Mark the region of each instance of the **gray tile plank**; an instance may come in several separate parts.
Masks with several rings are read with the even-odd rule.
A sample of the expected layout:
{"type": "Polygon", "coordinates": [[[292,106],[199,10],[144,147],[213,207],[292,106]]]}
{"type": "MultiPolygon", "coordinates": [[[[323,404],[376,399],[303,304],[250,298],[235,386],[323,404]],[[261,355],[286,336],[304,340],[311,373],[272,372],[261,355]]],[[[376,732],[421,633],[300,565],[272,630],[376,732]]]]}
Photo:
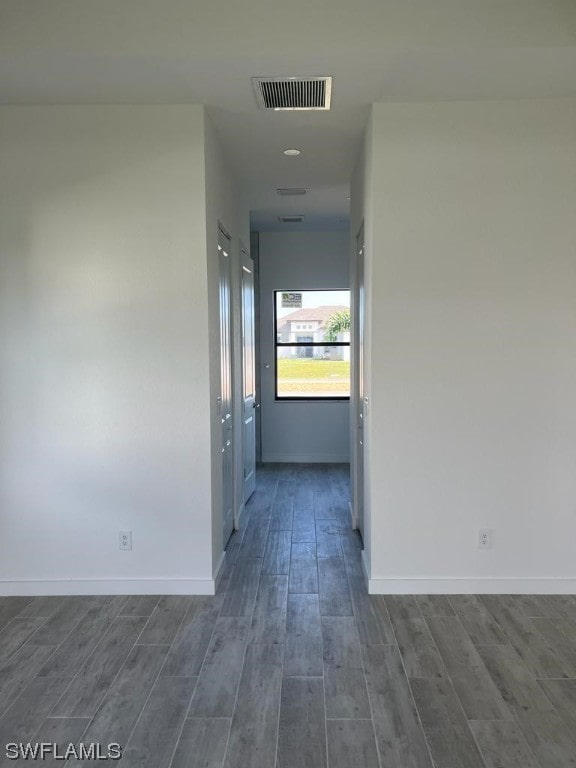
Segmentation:
{"type": "Polygon", "coordinates": [[[471,720],[504,720],[511,719],[511,715],[492,679],[488,673],[475,647],[456,616],[428,618],[427,623],[466,715],[471,720]]]}
{"type": "Polygon", "coordinates": [[[358,634],[355,621],[352,617],[322,617],[324,677],[326,704],[326,717],[331,718],[367,718],[371,717],[358,634]]]}
{"type": "Polygon", "coordinates": [[[31,598],[21,598],[27,602],[23,609],[18,615],[21,618],[49,618],[63,602],[65,598],[60,596],[39,596],[31,598]]]}
{"type": "Polygon", "coordinates": [[[110,627],[118,614],[124,598],[112,597],[106,597],[98,601],[96,605],[89,609],[81,621],[70,633],[60,645],[57,650],[40,671],[39,676],[53,677],[74,676],[96,647],[110,627]]]}
{"type": "Polygon", "coordinates": [[[576,766],[576,739],[573,732],[562,719],[513,647],[512,646],[479,646],[479,651],[491,675],[522,730],[525,738],[535,755],[542,768],[566,768],[576,766]]]}
{"type": "Polygon", "coordinates": [[[212,639],[205,658],[191,703],[189,717],[231,717],[234,709],[234,705],[246,649],[250,620],[244,617],[220,617],[216,623],[212,639]]]}
{"type": "Polygon", "coordinates": [[[415,596],[413,595],[385,595],[383,599],[387,607],[387,609],[393,624],[397,620],[422,619],[422,614],[415,596]]]}
{"type": "Polygon", "coordinates": [[[288,480],[280,480],[278,484],[277,492],[272,506],[269,531],[279,530],[292,531],[293,523],[293,516],[294,500],[296,485],[294,481],[288,480]]]}
{"type": "Polygon", "coordinates": [[[368,644],[391,644],[395,643],[394,631],[382,596],[374,595],[368,595],[364,577],[349,575],[348,579],[352,601],[353,611],[359,634],[361,643],[368,644]]]}
{"type": "Polygon", "coordinates": [[[34,646],[28,643],[23,646],[5,662],[0,670],[0,715],[8,708],[14,699],[25,689],[29,682],[37,673],[54,651],[54,646],[34,646]]]}
{"type": "Polygon", "coordinates": [[[286,628],[288,585],[288,575],[263,575],[261,578],[249,635],[249,644],[275,644],[284,643],[286,638],[286,628]]]}
{"type": "Polygon", "coordinates": [[[435,768],[485,768],[484,763],[455,692],[447,679],[414,679],[411,684],[414,696],[426,737],[434,762],[435,768]]]}
{"type": "Polygon", "coordinates": [[[161,673],[162,676],[183,676],[192,677],[199,676],[223,601],[222,596],[212,597],[198,597],[194,598],[177,632],[161,673]]]}
{"type": "Polygon", "coordinates": [[[419,608],[424,618],[444,616],[454,616],[454,611],[448,599],[445,595],[439,595],[433,594],[431,595],[416,595],[415,598],[419,608]]]}
{"type": "Polygon", "coordinates": [[[291,535],[290,531],[271,531],[268,536],[264,557],[262,569],[262,574],[273,575],[287,575],[289,572],[291,548],[291,535]]]}
{"type": "Polygon", "coordinates": [[[313,513],[316,521],[333,518],[334,514],[332,504],[332,495],[330,489],[324,490],[313,490],[313,513]]]}
{"type": "Polygon", "coordinates": [[[54,768],[67,764],[61,759],[72,744],[77,752],[72,754],[69,764],[74,764],[74,754],[79,754],[79,745],[82,735],[90,722],[90,718],[69,718],[47,717],[35,734],[32,740],[34,744],[43,744],[56,745],[55,749],[51,752],[51,756],[41,761],[42,768],[54,768]]]}
{"type": "Polygon", "coordinates": [[[528,746],[518,725],[510,721],[474,721],[469,724],[485,761],[486,768],[540,768],[532,752],[528,746]]]}
{"type": "Polygon", "coordinates": [[[482,600],[524,662],[535,676],[544,678],[571,677],[571,672],[566,663],[553,650],[531,621],[516,604],[511,596],[501,595],[483,595],[482,600]]]}
{"type": "Polygon", "coordinates": [[[525,615],[530,618],[559,618],[560,615],[544,595],[511,595],[510,598],[525,615]]]}
{"type": "Polygon", "coordinates": [[[327,616],[352,616],[353,612],[344,561],[342,557],[322,558],[318,560],[319,593],[321,614],[327,616]]]}
{"type": "Polygon", "coordinates": [[[52,716],[65,717],[93,717],[115,678],[127,659],[146,621],[145,617],[122,617],[116,618],[90,658],[84,664],[52,711],[52,716]]]}
{"type": "Polygon", "coordinates": [[[34,740],[43,743],[54,743],[58,744],[60,749],[70,744],[77,744],[89,723],[92,718],[86,717],[57,717],[49,715],[42,723],[39,729],[34,735],[34,740]]]}
{"type": "Polygon", "coordinates": [[[278,480],[276,494],[274,500],[274,504],[275,504],[289,500],[294,502],[297,486],[297,480],[287,478],[278,480]]]}
{"type": "Polygon", "coordinates": [[[293,528],[293,499],[290,500],[276,501],[272,508],[270,521],[269,532],[274,531],[287,531],[291,532],[293,528]]]}
{"type": "Polygon", "coordinates": [[[78,596],[65,598],[58,606],[51,616],[32,637],[29,642],[35,645],[59,645],[68,635],[72,630],[76,628],[92,607],[102,604],[102,598],[78,596]]]}
{"type": "MultiPolygon", "coordinates": [[[[4,745],[10,742],[28,742],[39,729],[41,725],[69,682],[65,679],[34,678],[15,700],[12,705],[0,718],[0,745],[4,745]]],[[[11,760],[6,760],[5,755],[0,755],[0,766],[13,764],[11,760]]]]}
{"type": "Polygon", "coordinates": [[[475,645],[508,644],[508,640],[495,621],[492,616],[477,595],[449,595],[449,600],[472,641],[475,645]]]}
{"type": "Polygon", "coordinates": [[[576,733],[576,679],[568,679],[566,680],[543,680],[539,681],[540,685],[560,716],[568,726],[573,734],[576,733]]]}
{"type": "Polygon", "coordinates": [[[239,558],[232,573],[229,586],[224,599],[220,614],[221,616],[232,617],[251,616],[253,612],[258,588],[262,563],[262,559],[239,558]]]}
{"type": "Polygon", "coordinates": [[[364,663],[376,738],[383,766],[402,766],[402,768],[433,768],[417,712],[403,668],[399,652],[395,645],[363,646],[364,663]]]}
{"type": "Polygon", "coordinates": [[[321,678],[284,678],[282,685],[279,730],[278,759],[278,768],[322,768],[326,766],[326,729],[323,682],[321,678]]]}
{"type": "Polygon", "coordinates": [[[155,607],[138,640],[138,644],[149,644],[170,645],[174,640],[177,632],[193,600],[190,596],[183,596],[174,595],[170,596],[163,596],[155,607]]]}
{"type": "Polygon", "coordinates": [[[46,619],[40,618],[15,618],[4,627],[0,634],[0,666],[14,654],[36,631],[46,619]]]}
{"type": "Polygon", "coordinates": [[[322,529],[331,533],[340,535],[341,536],[346,535],[352,532],[352,524],[348,509],[344,514],[342,511],[338,511],[339,508],[337,504],[333,509],[333,518],[317,520],[315,525],[322,524],[322,529]]]}
{"type": "Polygon", "coordinates": [[[296,487],[294,498],[294,509],[295,513],[313,513],[309,517],[313,518],[314,500],[314,496],[312,480],[303,477],[296,487]]]}
{"type": "Polygon", "coordinates": [[[329,762],[330,768],[379,768],[379,763],[372,720],[327,720],[329,762]]]}
{"type": "Polygon", "coordinates": [[[275,765],[277,750],[277,737],[282,675],[282,646],[263,646],[253,645],[248,647],[238,691],[238,697],[231,725],[229,740],[224,763],[224,768],[237,768],[237,766],[250,766],[250,768],[268,768],[275,765]]]}
{"type": "Polygon", "coordinates": [[[230,727],[231,720],[226,718],[190,718],[185,721],[183,730],[178,743],[171,768],[222,768],[230,727]]]}
{"type": "Polygon", "coordinates": [[[319,593],[317,560],[314,543],[296,543],[292,544],[289,580],[289,592],[294,593],[319,593]]]}
{"type": "Polygon", "coordinates": [[[335,527],[332,521],[327,519],[320,519],[315,522],[316,534],[317,557],[342,557],[343,554],[341,542],[340,529],[335,527]]]}
{"type": "Polygon", "coordinates": [[[284,671],[285,676],[323,676],[323,661],[322,634],[318,595],[288,595],[288,602],[286,644],[284,671]]]}
{"type": "Polygon", "coordinates": [[[421,618],[409,618],[405,619],[394,617],[392,621],[399,649],[406,669],[406,673],[409,678],[440,678],[446,676],[446,670],[437,649],[425,620],[421,618]]]}
{"type": "Polygon", "coordinates": [[[388,595],[382,598],[387,608],[408,677],[444,677],[445,669],[427,625],[423,618],[415,595],[388,595]]]}
{"type": "Polygon", "coordinates": [[[6,597],[1,600],[0,605],[0,630],[2,629],[14,618],[21,615],[26,606],[30,604],[33,598],[16,596],[14,597],[6,597]]]}
{"type": "Polygon", "coordinates": [[[83,737],[84,743],[99,742],[103,744],[116,743],[125,747],[157,677],[165,658],[168,648],[164,646],[135,646],[105,696],[83,737]]]}
{"type": "Polygon", "coordinates": [[[269,520],[261,517],[250,517],[246,529],[238,554],[238,559],[243,558],[255,559],[256,558],[263,558],[266,546],[269,528],[269,520]]]}
{"type": "Polygon", "coordinates": [[[547,643],[566,664],[568,669],[571,673],[571,677],[576,677],[576,625],[562,618],[533,618],[532,623],[537,630],[545,639],[547,643]]]}
{"type": "Polygon", "coordinates": [[[259,476],[257,482],[257,486],[247,505],[247,509],[251,519],[261,518],[262,519],[269,519],[277,491],[278,481],[278,477],[271,477],[267,478],[263,476],[262,468],[261,467],[256,471],[259,476]]]}
{"type": "Polygon", "coordinates": [[[571,622],[576,623],[576,596],[572,595],[547,595],[546,598],[547,602],[555,609],[560,616],[571,622]]]}
{"type": "Polygon", "coordinates": [[[357,532],[353,531],[340,533],[340,540],[346,568],[347,574],[357,576],[364,578],[364,571],[361,556],[362,551],[360,538],[357,532]]]}
{"type": "Polygon", "coordinates": [[[310,510],[299,508],[295,505],[293,515],[292,542],[299,543],[316,543],[316,529],[313,514],[310,510]]]}
{"type": "Polygon", "coordinates": [[[178,677],[172,678],[164,677],[158,679],[154,685],[133,732],[123,752],[121,764],[124,768],[169,768],[176,743],[179,737],[197,678],[178,677]]]}
{"type": "Polygon", "coordinates": [[[129,597],[122,607],[121,614],[123,616],[128,616],[149,617],[160,600],[160,596],[154,595],[137,595],[129,597]]]}

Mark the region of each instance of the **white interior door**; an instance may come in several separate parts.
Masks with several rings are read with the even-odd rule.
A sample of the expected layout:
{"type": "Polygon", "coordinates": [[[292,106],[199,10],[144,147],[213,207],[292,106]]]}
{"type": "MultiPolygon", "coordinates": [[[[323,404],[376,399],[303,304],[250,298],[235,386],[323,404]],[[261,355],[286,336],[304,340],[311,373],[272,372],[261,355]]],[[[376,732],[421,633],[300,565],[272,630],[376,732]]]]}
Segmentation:
{"type": "Polygon", "coordinates": [[[365,304],[364,281],[364,230],[362,226],[357,236],[356,263],[354,293],[354,361],[355,395],[354,403],[356,426],[356,438],[353,485],[353,509],[356,526],[363,538],[364,532],[364,455],[365,433],[364,427],[365,411],[364,372],[364,322],[365,304]]]}
{"type": "Polygon", "coordinates": [[[255,313],[254,270],[252,260],[246,251],[242,248],[241,256],[242,328],[243,384],[243,419],[242,423],[243,433],[243,499],[246,503],[255,489],[256,461],[256,447],[255,412],[259,405],[256,401],[255,386],[255,313]]]}
{"type": "Polygon", "coordinates": [[[231,285],[231,246],[230,238],[223,230],[219,229],[218,247],[219,263],[219,303],[220,325],[220,385],[219,406],[222,430],[221,442],[222,462],[222,486],[223,546],[225,546],[234,528],[234,458],[232,405],[233,401],[232,378],[232,351],[231,342],[232,338],[231,285]]]}

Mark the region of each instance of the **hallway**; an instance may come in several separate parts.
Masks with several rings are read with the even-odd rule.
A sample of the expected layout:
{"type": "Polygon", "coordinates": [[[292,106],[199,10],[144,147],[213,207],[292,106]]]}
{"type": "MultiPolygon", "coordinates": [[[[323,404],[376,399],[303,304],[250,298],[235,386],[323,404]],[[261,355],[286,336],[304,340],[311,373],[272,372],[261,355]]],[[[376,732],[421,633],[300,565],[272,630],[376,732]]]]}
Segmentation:
{"type": "MultiPolygon", "coordinates": [[[[261,465],[244,535],[236,532],[229,543],[227,565],[215,597],[169,596],[0,598],[0,742],[36,742],[120,744],[124,750],[122,767],[175,768],[431,768],[568,768],[576,765],[576,597],[485,596],[368,597],[361,570],[359,537],[349,529],[347,465],[283,465],[261,465]]],[[[1,754],[1,767],[14,764],[1,754]]]]}

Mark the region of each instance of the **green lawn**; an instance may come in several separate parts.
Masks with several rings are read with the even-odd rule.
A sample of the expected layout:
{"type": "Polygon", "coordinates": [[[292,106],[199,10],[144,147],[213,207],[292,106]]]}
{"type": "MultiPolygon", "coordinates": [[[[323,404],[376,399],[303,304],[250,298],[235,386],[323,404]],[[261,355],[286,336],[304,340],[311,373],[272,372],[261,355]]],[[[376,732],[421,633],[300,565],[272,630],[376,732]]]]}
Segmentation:
{"type": "Polygon", "coordinates": [[[283,358],[278,360],[278,394],[288,396],[325,395],[348,397],[350,384],[350,362],[300,358],[296,359],[289,359],[283,358]]]}
{"type": "Polygon", "coordinates": [[[321,360],[300,358],[296,359],[290,359],[282,358],[278,360],[278,375],[279,379],[323,379],[342,380],[350,378],[350,363],[345,361],[339,361],[321,360]]]}

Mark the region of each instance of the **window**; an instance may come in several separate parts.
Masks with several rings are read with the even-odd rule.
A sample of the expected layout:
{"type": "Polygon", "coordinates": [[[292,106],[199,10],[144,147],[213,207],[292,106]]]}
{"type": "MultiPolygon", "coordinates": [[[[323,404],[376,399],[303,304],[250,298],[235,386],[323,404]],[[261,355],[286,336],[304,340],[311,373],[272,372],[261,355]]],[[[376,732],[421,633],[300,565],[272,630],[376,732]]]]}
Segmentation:
{"type": "Polygon", "coordinates": [[[276,347],[275,362],[275,396],[277,400],[311,400],[350,399],[350,290],[333,291],[276,291],[274,297],[274,314],[276,347]]]}

